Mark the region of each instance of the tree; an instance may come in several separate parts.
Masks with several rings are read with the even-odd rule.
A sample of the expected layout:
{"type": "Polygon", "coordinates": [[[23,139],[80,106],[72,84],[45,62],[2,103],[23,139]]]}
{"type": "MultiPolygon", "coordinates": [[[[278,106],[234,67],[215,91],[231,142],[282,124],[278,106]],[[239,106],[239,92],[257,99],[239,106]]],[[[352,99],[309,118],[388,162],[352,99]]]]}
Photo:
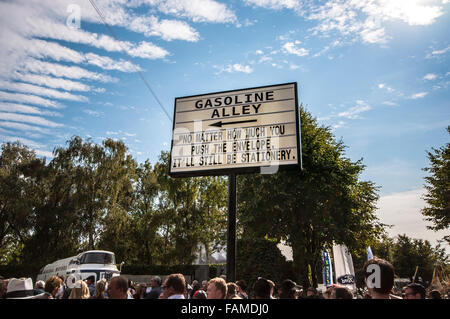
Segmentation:
{"type": "Polygon", "coordinates": [[[0,161],[0,263],[18,262],[21,254],[21,250],[30,237],[30,230],[33,224],[33,204],[31,199],[35,190],[35,181],[31,176],[45,165],[44,161],[37,158],[35,153],[19,143],[4,143],[1,148],[0,161]]]}
{"type": "MultiPolygon", "coordinates": [[[[424,197],[425,200],[428,206],[422,209],[422,214],[427,217],[426,220],[430,221],[434,224],[428,228],[436,231],[448,229],[450,225],[450,143],[447,143],[446,145],[438,149],[432,148],[432,152],[428,151],[427,154],[431,166],[423,169],[432,175],[424,178],[428,184],[424,186],[427,192],[424,197]]],[[[445,236],[444,239],[450,244],[450,236],[445,236]]],[[[450,135],[450,125],[446,128],[450,135]]]]}
{"type": "Polygon", "coordinates": [[[324,246],[330,246],[334,243],[344,243],[354,252],[364,250],[371,241],[383,233],[383,226],[378,220],[375,214],[375,204],[377,199],[376,188],[372,182],[358,180],[364,168],[360,160],[356,162],[344,157],[345,146],[342,141],[335,141],[329,127],[319,127],[315,118],[301,107],[301,125],[303,170],[281,172],[271,175],[252,174],[239,176],[238,184],[239,204],[238,217],[243,229],[243,236],[262,238],[267,237],[286,241],[293,248],[294,270],[298,277],[296,279],[307,286],[311,284],[308,279],[308,269],[311,268],[313,285],[317,287],[317,277],[316,270],[321,262],[321,251],[324,246]]]}

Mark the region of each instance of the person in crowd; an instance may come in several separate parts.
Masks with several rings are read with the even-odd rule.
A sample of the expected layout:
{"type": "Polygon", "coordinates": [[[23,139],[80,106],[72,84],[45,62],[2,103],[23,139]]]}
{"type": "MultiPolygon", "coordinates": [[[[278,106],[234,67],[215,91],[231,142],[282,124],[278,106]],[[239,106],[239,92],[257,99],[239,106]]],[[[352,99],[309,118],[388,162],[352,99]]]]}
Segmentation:
{"type": "Polygon", "coordinates": [[[276,299],[274,295],[275,287],[275,283],[273,281],[269,280],[268,281],[269,283],[271,288],[270,293],[270,299],[276,299]]]}
{"type": "Polygon", "coordinates": [[[151,289],[150,290],[144,298],[145,299],[158,299],[162,291],[161,284],[161,278],[157,276],[156,276],[151,279],[150,284],[151,289]]]}
{"type": "Polygon", "coordinates": [[[91,296],[89,290],[88,286],[86,282],[82,280],[78,280],[75,284],[75,286],[73,287],[69,296],[69,299],[90,299],[91,296]]]}
{"type": "Polygon", "coordinates": [[[240,280],[236,282],[236,283],[239,288],[237,293],[239,297],[241,297],[243,299],[248,299],[247,288],[247,284],[245,280],[240,280]]]}
{"type": "Polygon", "coordinates": [[[365,262],[364,267],[363,266],[366,285],[371,299],[400,299],[400,298],[391,294],[391,291],[394,285],[394,278],[395,274],[393,265],[387,261],[377,257],[375,257],[365,262]]]}
{"type": "Polygon", "coordinates": [[[227,294],[226,299],[243,299],[237,295],[237,293],[238,287],[236,283],[230,282],[231,283],[227,283],[227,294]]]}
{"type": "Polygon", "coordinates": [[[225,299],[227,295],[227,285],[224,279],[219,277],[218,277],[211,279],[208,284],[207,293],[207,298],[210,299],[225,299]]]}
{"type": "Polygon", "coordinates": [[[95,286],[94,295],[90,297],[92,298],[90,299],[105,299],[106,284],[106,280],[104,278],[97,281],[97,282],[95,286]]]}
{"type": "Polygon", "coordinates": [[[135,284],[130,280],[128,280],[127,300],[128,299],[133,299],[133,297],[136,293],[135,284]]]}
{"type": "Polygon", "coordinates": [[[5,279],[1,279],[0,282],[0,299],[5,299],[6,297],[7,288],[9,280],[5,279]]]}
{"type": "Polygon", "coordinates": [[[193,290],[192,286],[186,283],[186,287],[184,295],[185,297],[185,299],[191,299],[192,290],[193,290]]]}
{"type": "Polygon", "coordinates": [[[134,287],[136,287],[136,292],[133,296],[134,299],[144,299],[144,297],[146,289],[146,285],[144,284],[138,284],[134,287]]]}
{"type": "Polygon", "coordinates": [[[159,298],[162,299],[185,299],[184,293],[185,293],[186,284],[185,279],[183,275],[178,273],[179,274],[172,274],[168,276],[165,280],[162,288],[162,292],[159,298]]]}
{"type": "Polygon", "coordinates": [[[331,299],[331,295],[333,291],[334,287],[334,285],[331,285],[326,287],[325,296],[326,299],[331,299]]]}
{"type": "Polygon", "coordinates": [[[442,298],[441,294],[439,290],[432,290],[429,294],[429,299],[442,299],[442,298]]]}
{"type": "Polygon", "coordinates": [[[406,286],[404,299],[425,299],[426,295],[426,290],[421,284],[417,283],[411,283],[406,286]]]}
{"type": "Polygon", "coordinates": [[[193,299],[194,294],[199,290],[201,290],[201,286],[200,283],[196,280],[195,279],[192,285],[192,289],[193,287],[191,294],[191,299],[193,299]]]}
{"type": "Polygon", "coordinates": [[[280,299],[296,299],[296,292],[300,290],[300,286],[299,286],[293,281],[289,279],[287,279],[282,282],[280,292],[280,299]]]}
{"type": "Polygon", "coordinates": [[[94,296],[95,292],[95,276],[89,276],[86,280],[86,284],[87,284],[90,295],[90,296],[94,296]]]}
{"type": "Polygon", "coordinates": [[[34,288],[35,292],[33,293],[36,295],[40,294],[45,293],[45,282],[41,280],[40,280],[36,282],[34,288]]]}
{"type": "Polygon", "coordinates": [[[205,291],[201,289],[200,289],[196,291],[193,295],[192,299],[207,299],[207,295],[205,291]]]}
{"type": "Polygon", "coordinates": [[[122,276],[114,276],[116,277],[112,277],[108,285],[107,292],[109,299],[127,299],[128,295],[128,280],[126,277],[122,276]]]}
{"type": "Polygon", "coordinates": [[[48,299],[55,299],[56,294],[58,293],[63,283],[61,279],[60,278],[56,276],[51,276],[45,283],[45,293],[48,299]]]}
{"type": "Polygon", "coordinates": [[[318,294],[317,289],[316,289],[313,287],[309,287],[306,292],[306,295],[307,299],[316,299],[318,298],[318,294]]]}
{"type": "Polygon", "coordinates": [[[261,277],[260,276],[254,284],[253,288],[255,295],[255,299],[272,299],[270,298],[271,290],[271,286],[268,280],[264,278],[261,277]]]}
{"type": "Polygon", "coordinates": [[[330,295],[330,299],[353,299],[353,295],[349,288],[335,285],[332,289],[330,295]]]}
{"type": "Polygon", "coordinates": [[[201,289],[205,291],[206,293],[208,285],[208,281],[207,280],[203,280],[202,282],[201,289]]]}
{"type": "Polygon", "coordinates": [[[8,283],[5,296],[6,299],[28,299],[33,297],[34,295],[33,283],[31,278],[11,278],[8,282],[8,283]]]}

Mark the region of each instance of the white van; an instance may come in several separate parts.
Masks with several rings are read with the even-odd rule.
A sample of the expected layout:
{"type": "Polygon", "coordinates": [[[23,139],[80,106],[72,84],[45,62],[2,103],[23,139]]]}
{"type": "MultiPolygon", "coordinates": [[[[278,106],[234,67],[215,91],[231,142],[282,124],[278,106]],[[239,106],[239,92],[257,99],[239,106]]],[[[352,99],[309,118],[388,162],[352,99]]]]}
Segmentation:
{"type": "Polygon", "coordinates": [[[95,282],[103,278],[109,281],[110,277],[121,275],[115,263],[115,256],[113,252],[98,250],[92,250],[90,251],[86,251],[81,253],[76,256],[59,260],[45,266],[40,271],[36,280],[41,280],[45,281],[52,276],[62,276],[66,281],[66,278],[71,277],[71,282],[74,282],[79,279],[84,280],[91,276],[95,276],[95,282]]]}

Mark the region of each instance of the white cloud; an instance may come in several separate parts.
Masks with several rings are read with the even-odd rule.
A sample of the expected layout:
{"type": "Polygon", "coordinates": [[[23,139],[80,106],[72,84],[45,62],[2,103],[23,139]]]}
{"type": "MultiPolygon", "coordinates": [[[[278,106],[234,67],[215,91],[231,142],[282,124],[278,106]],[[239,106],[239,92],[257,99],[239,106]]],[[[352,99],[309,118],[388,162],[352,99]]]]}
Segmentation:
{"type": "Polygon", "coordinates": [[[227,6],[221,3],[211,0],[155,0],[148,0],[148,2],[156,4],[158,9],[163,13],[188,18],[195,22],[225,23],[235,23],[237,19],[233,11],[227,8],[227,6]]]}
{"type": "Polygon", "coordinates": [[[34,114],[41,115],[60,116],[62,115],[58,113],[45,110],[42,110],[36,107],[27,105],[12,103],[10,103],[0,102],[0,111],[6,112],[19,113],[34,114]]]}
{"type": "Polygon", "coordinates": [[[129,27],[131,30],[143,33],[147,36],[158,36],[167,41],[178,40],[183,40],[191,42],[196,42],[199,40],[200,36],[198,32],[188,24],[186,22],[177,20],[170,20],[164,19],[160,21],[157,17],[153,16],[140,16],[133,19],[129,25],[129,27]]]}
{"type": "Polygon", "coordinates": [[[388,86],[384,83],[381,83],[376,86],[380,89],[384,89],[388,91],[389,92],[391,92],[396,91],[394,89],[388,86]]]}
{"type": "Polygon", "coordinates": [[[32,148],[42,148],[46,146],[44,145],[39,143],[26,138],[25,138],[18,136],[10,136],[0,135],[0,140],[5,141],[17,141],[24,145],[25,145],[32,148]]]}
{"type": "Polygon", "coordinates": [[[437,75],[432,73],[430,73],[426,74],[423,78],[425,80],[433,80],[437,78],[437,75]]]}
{"type": "Polygon", "coordinates": [[[0,121],[0,127],[5,127],[16,130],[23,131],[28,131],[41,133],[46,134],[51,134],[51,132],[49,129],[37,126],[28,125],[28,124],[14,122],[0,121]]]}
{"type": "Polygon", "coordinates": [[[308,4],[308,9],[303,11],[302,15],[308,19],[317,21],[319,24],[311,29],[316,34],[330,35],[331,32],[336,32],[344,37],[358,38],[364,42],[369,43],[386,43],[391,37],[386,34],[386,30],[384,24],[391,21],[402,21],[411,26],[420,25],[422,26],[434,23],[436,19],[444,14],[443,7],[434,1],[410,0],[373,0],[367,1],[343,0],[331,0],[319,5],[314,4],[308,4]]]}
{"type": "Polygon", "coordinates": [[[285,9],[299,10],[301,7],[301,2],[298,0],[245,0],[246,5],[252,5],[265,8],[270,9],[278,10],[285,9]]]}
{"type": "Polygon", "coordinates": [[[393,225],[388,231],[389,236],[393,237],[401,234],[405,234],[413,238],[428,240],[435,245],[439,239],[440,239],[449,233],[444,230],[436,232],[429,230],[425,227],[431,226],[431,223],[424,220],[424,216],[421,214],[421,210],[426,204],[422,197],[425,193],[425,189],[418,189],[409,191],[393,193],[385,196],[381,196],[378,202],[378,207],[377,214],[381,222],[386,224],[393,225]]]}
{"type": "Polygon", "coordinates": [[[220,67],[214,66],[219,69],[219,72],[215,73],[217,74],[224,73],[222,72],[232,73],[239,72],[246,73],[248,74],[253,72],[253,70],[249,65],[236,64],[232,64],[222,67],[220,67]]]}
{"type": "Polygon", "coordinates": [[[294,42],[287,42],[282,47],[284,51],[290,54],[296,55],[301,57],[309,54],[309,50],[308,50],[304,48],[297,48],[294,42]]]}
{"type": "Polygon", "coordinates": [[[24,74],[17,72],[13,76],[15,80],[20,80],[24,82],[27,82],[52,88],[57,89],[62,89],[68,91],[82,91],[84,92],[92,90],[90,86],[83,83],[70,80],[43,75],[31,74],[24,74]]]}
{"type": "Polygon", "coordinates": [[[10,113],[0,112],[0,120],[8,121],[21,122],[29,123],[37,125],[45,126],[53,128],[64,126],[62,124],[51,121],[48,120],[41,117],[20,114],[10,113]]]}
{"type": "Polygon", "coordinates": [[[116,82],[119,80],[110,76],[89,71],[80,67],[76,66],[69,66],[41,61],[32,59],[28,59],[18,68],[22,72],[28,72],[41,74],[48,75],[52,75],[58,77],[64,77],[72,79],[86,79],[99,81],[104,82],[116,82]]]}
{"type": "Polygon", "coordinates": [[[360,118],[359,114],[366,111],[370,110],[372,108],[365,101],[361,100],[356,100],[356,105],[347,110],[348,111],[338,113],[338,117],[342,117],[350,119],[356,119],[360,118]]]}
{"type": "Polygon", "coordinates": [[[382,104],[390,106],[397,106],[397,103],[389,101],[384,101],[382,104]]]}
{"type": "Polygon", "coordinates": [[[0,88],[3,89],[25,93],[30,93],[36,95],[48,97],[57,99],[61,99],[75,101],[86,102],[89,100],[85,96],[75,95],[67,92],[63,92],[26,83],[13,82],[9,82],[0,80],[0,88]]]}
{"type": "Polygon", "coordinates": [[[412,97],[409,98],[414,99],[419,99],[424,97],[429,93],[427,92],[419,92],[421,93],[417,93],[410,96],[412,97]]]}
{"type": "Polygon", "coordinates": [[[28,94],[12,93],[1,91],[0,92],[0,100],[6,101],[10,101],[24,103],[34,104],[46,107],[60,108],[60,104],[54,101],[50,100],[37,96],[28,94]]]}

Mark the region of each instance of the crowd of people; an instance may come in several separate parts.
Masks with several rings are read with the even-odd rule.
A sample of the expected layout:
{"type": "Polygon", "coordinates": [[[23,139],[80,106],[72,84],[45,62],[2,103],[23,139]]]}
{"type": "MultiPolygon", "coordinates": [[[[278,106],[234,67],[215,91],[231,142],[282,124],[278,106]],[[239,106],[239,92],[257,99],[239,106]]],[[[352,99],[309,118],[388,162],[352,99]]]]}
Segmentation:
{"type": "Polygon", "coordinates": [[[72,285],[68,285],[63,278],[55,276],[50,277],[46,282],[38,281],[34,284],[31,278],[14,278],[0,281],[0,299],[124,299],[360,299],[440,299],[449,298],[448,291],[443,297],[437,289],[429,292],[419,283],[411,283],[404,287],[402,291],[394,293],[394,267],[384,259],[374,258],[367,262],[364,268],[367,284],[371,274],[369,265],[376,265],[380,271],[377,285],[368,285],[363,291],[355,292],[344,286],[331,285],[323,292],[311,287],[304,289],[288,278],[277,285],[269,279],[258,277],[250,289],[244,279],[236,282],[226,282],[225,275],[200,282],[196,279],[189,285],[182,274],[172,274],[165,277],[163,282],[159,276],[153,276],[149,283],[134,283],[123,275],[112,277],[108,283],[104,278],[95,282],[95,277],[91,276],[84,280],[78,280],[72,285]]]}

